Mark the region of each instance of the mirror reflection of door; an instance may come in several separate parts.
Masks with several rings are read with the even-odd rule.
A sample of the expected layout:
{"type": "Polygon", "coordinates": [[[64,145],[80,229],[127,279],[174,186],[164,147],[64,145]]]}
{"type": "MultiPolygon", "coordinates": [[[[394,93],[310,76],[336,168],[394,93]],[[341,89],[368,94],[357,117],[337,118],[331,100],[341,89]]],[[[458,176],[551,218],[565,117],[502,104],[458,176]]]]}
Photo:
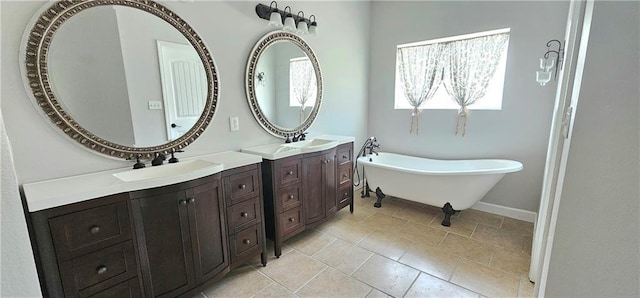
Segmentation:
{"type": "Polygon", "coordinates": [[[174,140],[178,138],[191,128],[199,118],[202,113],[205,103],[207,95],[207,85],[205,72],[201,61],[192,46],[183,44],[161,41],[157,41],[163,96],[163,102],[165,113],[166,121],[167,136],[169,140],[174,140]]]}

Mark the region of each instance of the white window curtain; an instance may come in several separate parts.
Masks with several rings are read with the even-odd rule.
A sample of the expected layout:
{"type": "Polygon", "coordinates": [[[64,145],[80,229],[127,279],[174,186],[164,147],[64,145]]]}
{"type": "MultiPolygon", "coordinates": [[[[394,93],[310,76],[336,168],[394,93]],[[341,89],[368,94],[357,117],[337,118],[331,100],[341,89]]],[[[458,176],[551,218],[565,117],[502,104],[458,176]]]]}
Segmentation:
{"type": "Polygon", "coordinates": [[[308,106],[313,106],[315,101],[316,83],[314,69],[309,59],[305,58],[306,59],[292,59],[290,62],[290,80],[292,95],[296,101],[300,106],[300,123],[303,123],[306,118],[305,108],[308,106]]]}
{"type": "Polygon", "coordinates": [[[411,116],[411,123],[410,134],[414,133],[418,136],[420,107],[435,94],[442,80],[442,72],[441,57],[444,46],[441,44],[431,44],[418,46],[398,48],[397,52],[398,68],[405,96],[407,100],[413,108],[411,116]]]}
{"type": "Polygon", "coordinates": [[[467,107],[471,105],[484,96],[490,81],[493,77],[496,71],[497,66],[504,51],[504,47],[508,44],[509,36],[508,32],[499,34],[451,42],[446,45],[443,56],[445,62],[444,73],[444,85],[447,92],[459,106],[459,110],[456,119],[456,128],[455,135],[458,135],[460,122],[463,122],[461,132],[463,137],[465,135],[468,113],[467,107]]]}

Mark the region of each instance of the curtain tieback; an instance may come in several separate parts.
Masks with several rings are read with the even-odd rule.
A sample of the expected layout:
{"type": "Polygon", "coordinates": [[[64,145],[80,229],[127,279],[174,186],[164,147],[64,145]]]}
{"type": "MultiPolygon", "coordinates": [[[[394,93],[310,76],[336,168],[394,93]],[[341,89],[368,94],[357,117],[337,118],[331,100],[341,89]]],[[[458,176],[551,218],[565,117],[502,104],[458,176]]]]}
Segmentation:
{"type": "Polygon", "coordinates": [[[464,137],[466,132],[466,128],[468,115],[468,110],[466,106],[461,106],[459,110],[458,111],[456,118],[456,126],[455,135],[458,135],[460,123],[461,119],[463,123],[462,128],[462,136],[464,137]]]}

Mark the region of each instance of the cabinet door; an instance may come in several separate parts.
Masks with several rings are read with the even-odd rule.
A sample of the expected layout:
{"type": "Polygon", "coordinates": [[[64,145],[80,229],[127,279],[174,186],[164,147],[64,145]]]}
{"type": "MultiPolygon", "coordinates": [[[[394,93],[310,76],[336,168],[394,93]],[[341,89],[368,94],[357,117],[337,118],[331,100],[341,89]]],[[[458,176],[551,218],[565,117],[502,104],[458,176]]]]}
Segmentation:
{"type": "Polygon", "coordinates": [[[228,268],[229,262],[227,247],[227,235],[224,212],[224,201],[222,197],[221,182],[219,177],[209,183],[187,190],[187,197],[190,223],[189,222],[195,272],[196,285],[211,278],[217,274],[228,268]]]}
{"type": "Polygon", "coordinates": [[[324,218],[325,216],[326,206],[323,194],[325,186],[324,185],[323,169],[326,162],[326,154],[319,154],[306,157],[303,160],[303,206],[305,219],[305,223],[308,224],[315,222],[324,218]]]}
{"type": "Polygon", "coordinates": [[[185,191],[176,186],[171,186],[147,191],[141,191],[142,197],[132,201],[132,205],[139,239],[139,248],[141,252],[141,260],[145,291],[152,297],[162,296],[173,297],[195,286],[192,256],[191,240],[189,236],[189,225],[187,211],[187,204],[185,191]]]}
{"type": "Polygon", "coordinates": [[[336,190],[337,181],[336,174],[336,150],[334,149],[325,154],[325,161],[323,165],[323,186],[324,184],[323,195],[326,206],[326,216],[334,213],[337,211],[336,190]]]}

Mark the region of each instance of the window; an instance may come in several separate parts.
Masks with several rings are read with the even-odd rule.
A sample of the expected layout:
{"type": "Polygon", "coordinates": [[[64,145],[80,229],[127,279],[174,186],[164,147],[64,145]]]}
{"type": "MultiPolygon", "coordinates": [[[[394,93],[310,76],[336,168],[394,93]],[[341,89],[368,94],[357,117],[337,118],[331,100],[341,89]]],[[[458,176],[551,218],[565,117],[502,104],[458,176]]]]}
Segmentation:
{"type": "MultiPolygon", "coordinates": [[[[437,44],[441,44],[445,46],[460,41],[506,33],[507,35],[506,45],[502,48],[496,70],[487,87],[485,95],[477,100],[474,104],[469,105],[467,109],[490,110],[500,110],[502,106],[503,89],[505,76],[506,65],[508,46],[508,35],[510,28],[464,35],[438,39],[408,44],[398,45],[396,49],[424,46],[437,44]]],[[[444,86],[447,76],[443,76],[443,82],[439,84],[436,93],[419,107],[422,109],[459,109],[460,105],[454,101],[447,91],[444,86]]],[[[395,88],[395,94],[394,109],[413,109],[413,106],[410,104],[405,95],[399,68],[399,60],[397,55],[396,65],[395,88]]],[[[445,59],[439,59],[443,63],[445,70],[448,66],[448,61],[445,59]]]]}
{"type": "Polygon", "coordinates": [[[302,107],[304,104],[304,108],[313,107],[316,101],[317,85],[314,69],[310,60],[308,57],[302,57],[300,58],[296,58],[290,59],[290,63],[289,72],[290,76],[289,93],[290,100],[289,103],[291,107],[302,107]]]}

